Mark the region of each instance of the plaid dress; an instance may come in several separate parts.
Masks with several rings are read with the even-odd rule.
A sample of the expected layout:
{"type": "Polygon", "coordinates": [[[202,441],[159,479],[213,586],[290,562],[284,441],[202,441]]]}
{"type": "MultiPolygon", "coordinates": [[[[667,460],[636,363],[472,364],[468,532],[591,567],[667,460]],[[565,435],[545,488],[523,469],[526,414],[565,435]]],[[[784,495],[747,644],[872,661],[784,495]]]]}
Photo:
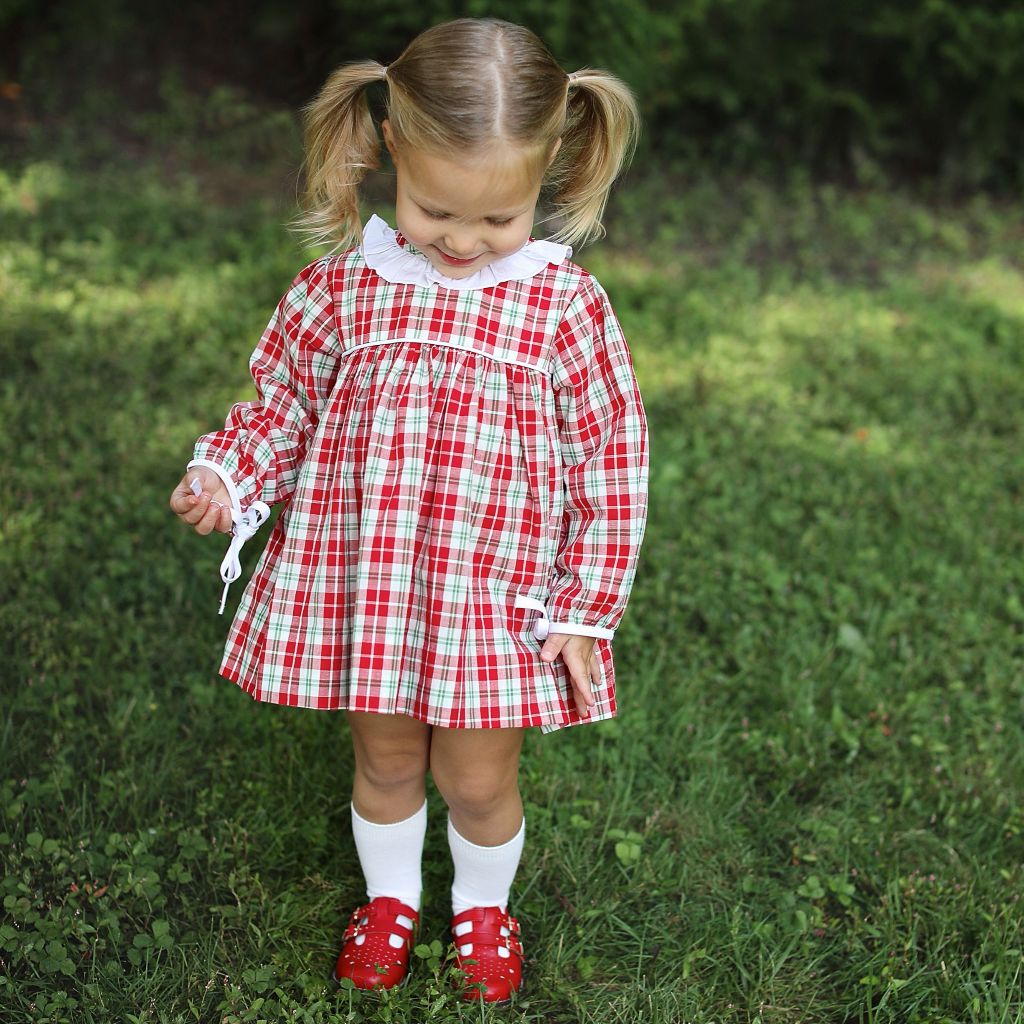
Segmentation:
{"type": "Polygon", "coordinates": [[[568,261],[569,248],[536,241],[464,282],[445,278],[404,238],[373,217],[358,248],[317,260],[299,273],[278,306],[249,363],[258,398],[232,407],[224,429],[200,437],[193,453],[232,483],[242,508],[257,500],[284,505],[231,624],[220,672],[258,700],[305,707],[405,714],[442,728],[540,726],[547,731],[616,714],[612,639],[634,578],[647,510],[647,423],[627,346],[604,291],[586,271],[568,261]],[[589,717],[576,712],[566,665],[540,659],[544,629],[593,635],[601,679],[589,717]]]}

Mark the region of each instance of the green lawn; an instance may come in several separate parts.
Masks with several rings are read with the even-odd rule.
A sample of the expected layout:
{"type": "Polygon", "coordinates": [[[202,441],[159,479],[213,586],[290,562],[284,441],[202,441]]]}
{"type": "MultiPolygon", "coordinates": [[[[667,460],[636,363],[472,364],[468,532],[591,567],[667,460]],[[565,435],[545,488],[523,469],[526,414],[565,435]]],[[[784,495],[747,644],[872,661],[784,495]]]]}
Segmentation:
{"type": "MultiPolygon", "coordinates": [[[[258,171],[218,149],[210,165],[127,159],[112,142],[99,158],[69,147],[23,149],[0,176],[0,427],[9,454],[0,499],[0,647],[2,651],[0,1005],[4,1022],[309,1021],[782,1022],[1024,1022],[1024,727],[1024,207],[981,200],[941,206],[878,187],[862,192],[672,175],[634,182],[615,197],[610,240],[579,255],[609,289],[631,342],[652,431],[650,525],[632,602],[616,639],[621,718],[527,741],[522,776],[529,835],[512,907],[524,924],[528,981],[513,1011],[461,1006],[427,947],[407,987],[383,999],[335,992],[326,984],[348,911],[363,894],[349,827],[350,749],[342,716],[259,705],[214,673],[228,619],[216,617],[222,544],[181,528],[165,505],[196,436],[219,421],[232,400],[250,395],[245,361],[283,289],[307,259],[284,229],[287,188],[253,189],[258,171]]],[[[450,880],[442,803],[430,794],[424,943],[443,937],[450,880]]]]}

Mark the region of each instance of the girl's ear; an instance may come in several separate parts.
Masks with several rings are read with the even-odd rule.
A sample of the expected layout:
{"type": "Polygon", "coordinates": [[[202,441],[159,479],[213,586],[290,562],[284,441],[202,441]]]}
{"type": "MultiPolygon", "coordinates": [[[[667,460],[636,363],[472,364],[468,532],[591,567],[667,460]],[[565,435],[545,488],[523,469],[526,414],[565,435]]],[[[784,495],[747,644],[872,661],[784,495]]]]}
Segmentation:
{"type": "Polygon", "coordinates": [[[547,166],[550,167],[558,153],[562,145],[562,140],[559,136],[555,141],[550,153],[547,166]]]}
{"type": "Polygon", "coordinates": [[[396,148],[393,137],[389,120],[384,118],[381,124],[385,145],[393,160],[397,160],[396,148]]]}

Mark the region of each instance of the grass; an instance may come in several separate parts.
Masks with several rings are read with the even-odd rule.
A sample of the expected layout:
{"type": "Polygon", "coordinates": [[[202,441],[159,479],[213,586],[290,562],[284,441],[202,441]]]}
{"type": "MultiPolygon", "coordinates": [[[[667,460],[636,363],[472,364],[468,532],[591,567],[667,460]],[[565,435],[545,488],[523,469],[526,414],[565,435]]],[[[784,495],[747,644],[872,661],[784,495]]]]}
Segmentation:
{"type": "Polygon", "coordinates": [[[125,159],[109,137],[19,148],[0,175],[0,425],[10,453],[0,500],[0,631],[4,653],[0,788],[0,1002],[5,1022],[494,1021],[1009,1024],[1024,1021],[1022,858],[1024,854],[1024,567],[1021,526],[1024,485],[1024,270],[1020,204],[928,202],[880,185],[857,192],[800,181],[774,186],[685,174],[634,182],[616,196],[609,242],[580,254],[610,291],[631,342],[652,431],[651,515],[639,578],[616,642],[621,718],[527,741],[522,773],[529,839],[513,897],[526,934],[528,986],[512,1011],[463,1006],[450,995],[439,954],[450,877],[440,801],[430,794],[423,943],[409,985],[381,999],[334,992],[326,982],[349,908],[363,895],[347,818],[352,758],[342,717],[259,705],[214,674],[227,620],[216,617],[220,547],[177,526],[165,505],[194,439],[249,390],[244,362],[283,288],[306,259],[283,229],[286,190],[237,171],[260,157],[261,136],[222,141],[206,164],[159,119],[145,124],[161,160],[125,159]]]}

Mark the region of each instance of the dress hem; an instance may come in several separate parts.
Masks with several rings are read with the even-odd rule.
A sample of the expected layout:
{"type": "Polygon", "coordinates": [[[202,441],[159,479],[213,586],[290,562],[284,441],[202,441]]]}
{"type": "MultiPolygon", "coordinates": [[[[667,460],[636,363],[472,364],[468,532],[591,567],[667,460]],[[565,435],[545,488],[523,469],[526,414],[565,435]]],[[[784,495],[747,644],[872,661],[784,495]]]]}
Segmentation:
{"type": "MultiPolygon", "coordinates": [[[[556,731],[575,726],[610,720],[618,716],[614,703],[609,713],[593,717],[570,717],[554,720],[539,717],[507,725],[490,726],[486,725],[452,726],[431,716],[417,713],[412,709],[390,710],[376,710],[372,713],[383,714],[402,714],[435,727],[446,728],[487,729],[510,728],[539,728],[546,733],[556,731]]],[[[326,711],[363,711],[367,709],[351,707],[342,699],[328,704],[321,704],[308,700],[275,699],[259,695],[255,686],[242,680],[241,676],[222,666],[218,674],[236,685],[256,702],[274,705],[326,711]]]]}

